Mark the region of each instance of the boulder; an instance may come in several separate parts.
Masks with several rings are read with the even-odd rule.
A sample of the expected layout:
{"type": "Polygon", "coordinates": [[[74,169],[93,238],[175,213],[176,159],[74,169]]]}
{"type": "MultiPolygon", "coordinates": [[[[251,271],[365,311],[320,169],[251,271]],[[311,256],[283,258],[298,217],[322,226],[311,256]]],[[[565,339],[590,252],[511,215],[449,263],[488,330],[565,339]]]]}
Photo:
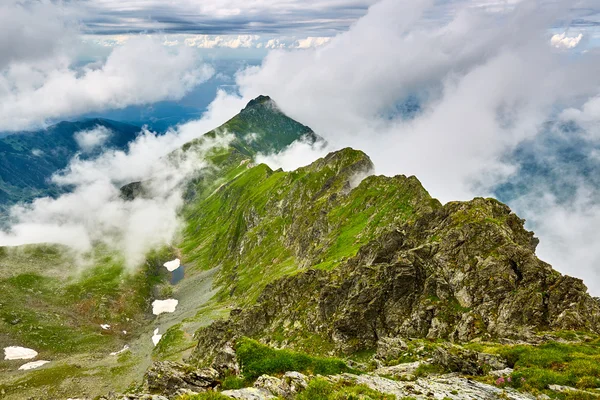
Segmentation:
{"type": "Polygon", "coordinates": [[[178,390],[187,389],[196,392],[201,392],[215,387],[220,383],[218,379],[219,375],[217,371],[211,368],[197,369],[189,365],[182,364],[168,361],[155,362],[147,371],[144,377],[143,392],[156,393],[168,396],[176,394],[178,390]]]}

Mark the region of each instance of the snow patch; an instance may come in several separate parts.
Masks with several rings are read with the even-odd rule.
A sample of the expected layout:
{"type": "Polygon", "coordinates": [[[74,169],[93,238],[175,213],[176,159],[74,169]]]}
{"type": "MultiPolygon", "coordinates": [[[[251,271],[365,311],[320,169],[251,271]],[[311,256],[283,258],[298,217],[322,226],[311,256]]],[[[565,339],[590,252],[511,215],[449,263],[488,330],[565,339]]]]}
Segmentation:
{"type": "Polygon", "coordinates": [[[50,362],[51,361],[40,360],[38,361],[30,362],[23,365],[19,367],[19,370],[29,370],[38,368],[50,362]]]}
{"type": "Polygon", "coordinates": [[[162,337],[162,334],[158,334],[159,330],[159,328],[156,328],[152,337],[152,341],[155,346],[158,344],[162,337]]]}
{"type": "Polygon", "coordinates": [[[176,258],[176,259],[164,263],[163,266],[170,272],[171,272],[179,268],[181,263],[179,258],[176,258]]]}
{"type": "Polygon", "coordinates": [[[100,325],[103,330],[106,330],[110,329],[110,325],[106,324],[102,324],[100,325]]]}
{"type": "Polygon", "coordinates": [[[123,349],[119,351],[115,352],[111,352],[110,355],[113,356],[115,356],[124,353],[124,352],[129,350],[129,346],[128,345],[124,345],[123,349]]]}
{"type": "Polygon", "coordinates": [[[12,346],[4,348],[5,356],[5,360],[23,360],[35,358],[39,354],[34,350],[17,346],[12,346]]]}
{"type": "Polygon", "coordinates": [[[174,299],[168,299],[166,300],[156,300],[152,303],[153,309],[153,314],[155,315],[159,315],[162,313],[170,313],[174,312],[178,304],[178,300],[174,299]]]}

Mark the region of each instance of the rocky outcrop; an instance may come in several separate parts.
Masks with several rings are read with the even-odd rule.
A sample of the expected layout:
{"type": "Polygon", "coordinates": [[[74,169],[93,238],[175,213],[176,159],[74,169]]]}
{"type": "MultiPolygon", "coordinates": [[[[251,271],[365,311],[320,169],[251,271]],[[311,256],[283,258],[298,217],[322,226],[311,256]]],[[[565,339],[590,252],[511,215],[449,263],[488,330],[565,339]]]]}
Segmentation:
{"type": "Polygon", "coordinates": [[[227,343],[233,343],[238,336],[253,337],[282,346],[303,347],[303,337],[314,343],[316,336],[325,348],[348,353],[375,347],[381,337],[404,337],[443,338],[458,342],[481,338],[487,339],[510,338],[525,340],[532,339],[536,331],[577,329],[598,332],[600,319],[600,304],[587,294],[587,289],[580,280],[561,275],[535,256],[536,239],[532,233],[524,229],[523,222],[507,206],[495,200],[478,198],[471,201],[449,203],[384,233],[360,248],[357,254],[332,270],[313,269],[280,279],[267,286],[254,306],[236,314],[227,321],[221,321],[198,331],[199,346],[192,359],[201,364],[205,362],[227,343]],[[281,340],[282,335],[295,341],[281,340]]]}
{"type": "Polygon", "coordinates": [[[446,375],[435,377],[420,378],[413,381],[397,381],[374,375],[360,375],[345,374],[333,377],[328,379],[347,381],[356,384],[361,384],[379,392],[395,395],[399,399],[408,397],[416,399],[428,399],[477,400],[497,400],[501,399],[520,400],[535,400],[536,397],[526,393],[520,393],[513,389],[503,389],[454,375],[446,375]]]}
{"type": "Polygon", "coordinates": [[[182,389],[186,389],[195,392],[200,392],[212,389],[220,384],[218,372],[213,369],[207,368],[198,370],[188,365],[167,361],[162,362],[155,362],[147,371],[145,375],[141,391],[144,392],[161,394],[168,396],[172,396],[182,389]]]}

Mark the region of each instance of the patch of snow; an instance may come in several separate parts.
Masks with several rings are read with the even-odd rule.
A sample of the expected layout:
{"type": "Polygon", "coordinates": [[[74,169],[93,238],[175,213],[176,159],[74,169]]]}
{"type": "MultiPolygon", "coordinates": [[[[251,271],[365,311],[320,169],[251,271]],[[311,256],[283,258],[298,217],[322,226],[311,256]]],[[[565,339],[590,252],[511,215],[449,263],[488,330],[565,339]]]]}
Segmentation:
{"type": "Polygon", "coordinates": [[[111,352],[110,355],[113,356],[115,356],[124,353],[124,352],[129,350],[129,346],[128,345],[124,345],[123,349],[119,351],[115,352],[111,352]]]}
{"type": "Polygon", "coordinates": [[[176,307],[178,304],[178,300],[174,299],[169,299],[165,300],[156,300],[152,303],[153,309],[153,314],[155,315],[159,315],[162,313],[171,313],[175,311],[176,307]]]}
{"type": "Polygon", "coordinates": [[[171,272],[179,268],[181,264],[179,258],[176,258],[176,259],[164,263],[163,266],[170,272],[171,272]]]}
{"type": "Polygon", "coordinates": [[[127,333],[127,331],[126,330],[121,331],[124,332],[122,333],[126,335],[127,333]]]}
{"type": "Polygon", "coordinates": [[[106,324],[102,324],[100,325],[103,330],[106,330],[110,329],[110,325],[106,324]]]}
{"type": "Polygon", "coordinates": [[[34,358],[39,354],[34,350],[17,346],[12,346],[4,348],[5,356],[5,360],[25,360],[34,358]]]}
{"type": "Polygon", "coordinates": [[[157,328],[154,330],[154,334],[152,337],[153,344],[156,346],[158,344],[162,337],[162,334],[158,334],[159,330],[159,328],[157,328]]]}
{"type": "Polygon", "coordinates": [[[30,362],[23,365],[19,367],[19,370],[29,370],[38,368],[50,362],[51,361],[40,360],[38,361],[30,362]]]}

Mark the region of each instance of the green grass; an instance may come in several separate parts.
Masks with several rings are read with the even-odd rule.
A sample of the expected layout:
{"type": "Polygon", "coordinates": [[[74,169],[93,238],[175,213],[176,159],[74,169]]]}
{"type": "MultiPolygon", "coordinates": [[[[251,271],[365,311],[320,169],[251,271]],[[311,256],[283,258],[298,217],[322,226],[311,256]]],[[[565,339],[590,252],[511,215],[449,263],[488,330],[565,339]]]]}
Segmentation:
{"type": "MultiPolygon", "coordinates": [[[[242,306],[253,304],[265,286],[276,279],[296,273],[308,266],[325,269],[334,268],[346,259],[355,255],[359,248],[393,225],[411,220],[420,212],[429,211],[440,205],[434,201],[415,178],[371,176],[350,192],[346,186],[356,172],[371,164],[368,157],[362,152],[347,148],[316,161],[310,165],[291,172],[273,171],[263,164],[248,168],[246,164],[231,164],[219,171],[209,183],[201,182],[195,189],[197,196],[183,210],[186,223],[180,244],[186,265],[193,265],[203,269],[221,268],[216,284],[222,288],[218,298],[223,301],[233,298],[242,306]],[[211,190],[206,190],[207,183],[211,190]]],[[[231,152],[226,155],[238,160],[231,152]]]]}
{"type": "Polygon", "coordinates": [[[224,378],[221,384],[221,389],[224,390],[229,390],[240,389],[246,387],[249,383],[248,381],[243,378],[240,377],[235,375],[229,375],[224,378]]]}
{"type": "Polygon", "coordinates": [[[434,364],[421,363],[417,368],[413,374],[417,377],[421,377],[426,376],[430,374],[440,374],[449,371],[445,371],[441,366],[434,364]]]}
{"type": "Polygon", "coordinates": [[[83,376],[85,372],[81,367],[67,364],[62,364],[50,367],[46,367],[39,370],[30,372],[23,378],[18,380],[10,385],[0,385],[0,391],[9,394],[17,392],[22,388],[34,388],[47,387],[48,389],[47,395],[53,395],[58,389],[57,383],[69,378],[75,378],[83,376]]]}
{"type": "Polygon", "coordinates": [[[554,384],[574,387],[580,389],[591,389],[600,387],[600,338],[596,338],[587,342],[562,343],[556,342],[548,342],[537,346],[527,345],[506,346],[498,345],[481,345],[469,346],[473,348],[484,346],[486,351],[497,354],[507,359],[508,363],[514,370],[510,377],[510,383],[507,376],[502,384],[528,391],[542,391],[548,388],[548,385],[554,384]]]}
{"type": "Polygon", "coordinates": [[[332,358],[324,358],[311,356],[303,353],[286,350],[277,350],[264,345],[254,340],[246,338],[241,338],[236,345],[236,352],[243,374],[246,379],[253,380],[264,374],[279,374],[288,371],[296,371],[311,374],[332,375],[352,371],[343,360],[332,358]]]}
{"type": "Polygon", "coordinates": [[[169,328],[162,337],[158,344],[153,348],[153,358],[156,360],[178,360],[182,352],[195,346],[196,342],[186,336],[185,332],[182,329],[182,324],[180,323],[169,328]]]}
{"type": "Polygon", "coordinates": [[[342,381],[335,383],[331,383],[322,378],[312,379],[307,388],[296,397],[297,400],[357,400],[361,399],[368,400],[395,400],[396,396],[389,394],[384,394],[371,389],[364,385],[358,385],[351,383],[342,381]]]}
{"type": "Polygon", "coordinates": [[[124,330],[131,332],[144,320],[152,293],[152,287],[162,279],[151,264],[135,272],[127,270],[123,258],[99,246],[86,256],[88,266],[79,271],[72,266],[77,264],[73,258],[68,264],[69,253],[62,253],[65,249],[48,246],[27,246],[21,249],[4,250],[0,256],[0,264],[10,263],[15,268],[25,264],[30,271],[0,279],[0,290],[3,294],[0,305],[0,345],[19,345],[35,349],[43,356],[49,357],[53,355],[83,353],[119,346],[119,331],[124,330]],[[48,261],[47,265],[32,270],[30,264],[35,264],[41,260],[48,261]],[[113,327],[113,331],[102,331],[99,324],[108,324],[113,327]],[[53,262],[59,262],[63,269],[60,274],[53,262]]]}

